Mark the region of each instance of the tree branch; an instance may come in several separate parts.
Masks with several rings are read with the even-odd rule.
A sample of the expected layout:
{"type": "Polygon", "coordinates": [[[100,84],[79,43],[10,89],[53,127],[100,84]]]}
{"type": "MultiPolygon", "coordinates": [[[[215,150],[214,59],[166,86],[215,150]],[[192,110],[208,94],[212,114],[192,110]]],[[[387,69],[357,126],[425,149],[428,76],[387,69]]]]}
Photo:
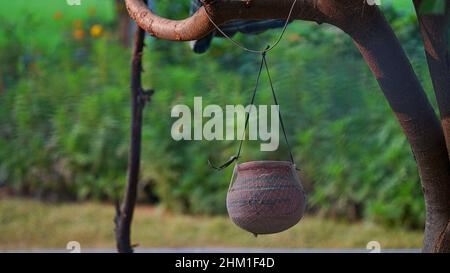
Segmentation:
{"type": "Polygon", "coordinates": [[[450,5],[448,5],[445,14],[422,14],[418,11],[423,1],[419,0],[415,0],[414,2],[423,40],[426,55],[431,76],[441,116],[442,123],[446,139],[449,156],[450,159],[450,61],[447,30],[449,25],[450,13],[450,5]]]}
{"type": "Polygon", "coordinates": [[[131,104],[132,120],[130,145],[128,167],[128,179],[123,202],[121,207],[117,203],[115,221],[116,225],[115,232],[117,248],[120,253],[129,253],[133,252],[133,248],[131,244],[131,226],[136,199],[140,165],[141,136],[142,126],[142,115],[145,104],[150,98],[154,91],[143,91],[141,78],[142,70],[142,59],[145,35],[145,31],[138,27],[135,36],[135,42],[132,60],[131,75],[131,104]]]}
{"type": "Polygon", "coordinates": [[[442,129],[438,119],[406,55],[391,28],[377,7],[368,7],[366,12],[371,14],[370,20],[360,21],[356,16],[352,21],[351,29],[342,28],[351,36],[376,78],[399,122],[411,146],[417,162],[426,204],[426,212],[427,216],[425,228],[424,251],[429,252],[433,250],[438,241],[439,235],[446,226],[448,221],[450,198],[450,165],[442,129]]]}
{"type": "MultiPolygon", "coordinates": [[[[144,29],[151,35],[161,39],[179,41],[197,40],[204,37],[214,29],[214,25],[210,21],[206,13],[207,12],[215,23],[219,25],[223,24],[231,20],[242,19],[286,19],[290,9],[294,0],[243,0],[239,1],[235,0],[222,0],[208,1],[204,0],[204,6],[190,17],[183,20],[172,20],[160,17],[156,15],[144,4],[142,0],[125,0],[129,14],[137,23],[140,27],[144,29]]],[[[299,0],[296,5],[293,11],[292,18],[318,22],[322,23],[326,17],[338,17],[345,15],[336,11],[333,7],[337,4],[333,1],[299,0]]],[[[346,4],[351,8],[354,4],[346,4]]],[[[347,1],[347,3],[351,3],[353,1],[347,1]]]]}
{"type": "MultiPolygon", "coordinates": [[[[440,113],[441,117],[441,123],[446,141],[447,153],[450,159],[450,61],[448,43],[448,35],[447,31],[449,26],[450,6],[447,2],[446,9],[443,14],[421,14],[420,9],[423,2],[422,0],[413,0],[416,11],[422,36],[429,69],[440,113]]],[[[441,202],[448,207],[441,214],[440,218],[444,223],[446,215],[447,225],[439,225],[437,232],[439,233],[438,240],[435,244],[425,242],[425,247],[427,251],[444,252],[450,252],[450,226],[448,223],[450,220],[450,191],[446,191],[448,197],[441,202]]]]}

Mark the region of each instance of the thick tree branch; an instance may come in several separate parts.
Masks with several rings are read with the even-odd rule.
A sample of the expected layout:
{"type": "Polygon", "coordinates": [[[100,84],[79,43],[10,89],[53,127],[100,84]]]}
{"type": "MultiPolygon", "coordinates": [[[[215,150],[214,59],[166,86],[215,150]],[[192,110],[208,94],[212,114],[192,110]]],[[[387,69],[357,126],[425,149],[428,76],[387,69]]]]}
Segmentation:
{"type": "Polygon", "coordinates": [[[183,20],[171,20],[160,17],[153,13],[142,0],[125,0],[128,12],[133,20],[134,19],[139,26],[151,35],[161,39],[172,40],[195,40],[205,36],[214,29],[214,26],[210,23],[208,18],[205,13],[205,9],[202,8],[190,18],[183,20]]]}
{"type": "MultiPolygon", "coordinates": [[[[205,36],[214,29],[214,25],[210,21],[206,13],[207,12],[215,23],[220,25],[231,20],[242,19],[285,19],[288,14],[294,0],[240,0],[242,1],[234,0],[205,1],[205,6],[200,8],[197,12],[187,19],[181,20],[172,20],[160,17],[156,15],[144,4],[142,0],[125,0],[129,14],[137,23],[140,27],[144,29],[151,35],[161,39],[181,41],[197,40],[205,36]]],[[[320,23],[324,21],[326,17],[333,18],[338,18],[346,15],[344,13],[336,12],[334,1],[299,0],[296,5],[291,18],[313,21],[320,23]]],[[[355,4],[346,4],[351,7],[355,4]]]]}
{"type": "Polygon", "coordinates": [[[144,45],[145,31],[138,27],[135,37],[135,43],[132,60],[131,75],[131,107],[132,117],[131,135],[129,155],[128,166],[128,179],[123,202],[121,207],[117,204],[115,221],[116,225],[115,232],[117,248],[120,253],[130,253],[134,251],[131,244],[131,226],[135,204],[136,202],[140,165],[141,136],[142,126],[142,115],[145,104],[153,93],[153,91],[143,91],[141,79],[142,69],[142,57],[144,45]]]}
{"type": "Polygon", "coordinates": [[[434,88],[441,116],[442,123],[446,139],[450,159],[450,60],[448,44],[448,31],[450,16],[450,5],[447,6],[447,11],[443,14],[422,14],[419,12],[422,1],[420,0],[415,0],[414,2],[424,44],[425,51],[434,88]]]}
{"type": "Polygon", "coordinates": [[[353,31],[351,35],[378,81],[385,95],[397,117],[412,147],[418,166],[425,198],[427,214],[424,244],[424,251],[428,252],[433,250],[440,234],[447,224],[450,208],[450,164],[448,159],[444,136],[439,122],[404,52],[390,27],[377,9],[372,9],[375,15],[370,21],[360,25],[357,21],[353,22],[360,27],[353,31]]]}
{"type": "MultiPolygon", "coordinates": [[[[441,122],[446,141],[448,157],[450,158],[450,61],[448,43],[448,31],[450,16],[450,5],[447,3],[446,9],[443,14],[423,14],[419,11],[423,0],[414,0],[417,15],[422,36],[430,73],[441,117],[441,122]]],[[[426,245],[426,251],[446,252],[450,252],[450,224],[445,225],[440,225],[439,238],[436,244],[432,245],[426,245]]],[[[450,192],[447,191],[448,198],[443,203],[447,202],[447,222],[450,221],[450,192]]],[[[446,213],[443,212],[443,221],[446,213]]]]}

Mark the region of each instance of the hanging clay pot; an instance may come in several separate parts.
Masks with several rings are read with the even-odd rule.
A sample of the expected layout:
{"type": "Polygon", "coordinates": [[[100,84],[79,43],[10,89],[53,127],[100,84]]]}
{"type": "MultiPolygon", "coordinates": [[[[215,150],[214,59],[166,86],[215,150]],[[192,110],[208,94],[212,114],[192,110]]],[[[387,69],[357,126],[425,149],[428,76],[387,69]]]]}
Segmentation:
{"type": "Polygon", "coordinates": [[[283,231],[293,226],[299,222],[303,215],[306,204],[306,195],[301,184],[297,171],[293,163],[285,161],[253,161],[235,165],[234,173],[227,196],[227,208],[229,216],[236,225],[254,234],[269,234],[283,231]]]}

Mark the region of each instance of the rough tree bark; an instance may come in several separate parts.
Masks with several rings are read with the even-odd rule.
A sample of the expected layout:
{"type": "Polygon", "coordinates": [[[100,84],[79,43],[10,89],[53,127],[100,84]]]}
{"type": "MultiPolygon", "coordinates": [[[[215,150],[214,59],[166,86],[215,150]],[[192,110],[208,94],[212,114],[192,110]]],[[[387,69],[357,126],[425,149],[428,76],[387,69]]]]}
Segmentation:
{"type": "MultiPolygon", "coordinates": [[[[447,4],[446,9],[443,14],[422,14],[419,9],[424,1],[420,0],[413,0],[416,10],[423,41],[426,55],[435,93],[437,100],[441,118],[441,122],[446,141],[448,156],[450,159],[450,60],[448,44],[448,35],[450,16],[450,5],[447,4]]],[[[443,205],[447,202],[446,208],[443,209],[442,218],[447,214],[447,222],[445,226],[445,218],[439,228],[441,228],[437,243],[433,245],[425,245],[425,250],[439,252],[450,252],[450,205],[448,200],[443,200],[443,205]]],[[[449,190],[445,194],[450,195],[449,190]]]]}
{"type": "Polygon", "coordinates": [[[423,251],[428,252],[436,251],[440,235],[445,229],[448,222],[450,209],[449,203],[450,197],[450,165],[445,144],[445,140],[440,123],[419,82],[406,56],[393,32],[378,10],[376,10],[369,20],[362,22],[355,21],[353,29],[349,32],[378,81],[380,86],[392,109],[395,113],[412,147],[417,162],[426,204],[426,219],[424,245],[423,251]]]}
{"type": "Polygon", "coordinates": [[[121,206],[117,202],[116,209],[115,225],[116,223],[115,233],[118,252],[123,253],[130,253],[134,251],[131,243],[131,226],[135,204],[136,202],[140,165],[141,136],[142,126],[142,118],[144,106],[150,99],[153,93],[153,90],[144,91],[142,87],[141,75],[142,73],[142,58],[144,46],[145,31],[138,27],[135,36],[135,44],[132,58],[131,75],[131,107],[132,119],[128,166],[128,179],[123,202],[121,206]]]}
{"type": "MultiPolygon", "coordinates": [[[[425,227],[424,252],[447,251],[450,247],[450,243],[448,239],[450,202],[450,164],[444,135],[441,125],[396,36],[377,7],[368,5],[365,1],[343,0],[299,0],[293,12],[293,18],[331,24],[345,31],[354,41],[377,80],[384,94],[404,131],[416,158],[426,203],[427,218],[425,227]]],[[[215,28],[208,19],[207,12],[218,25],[234,19],[273,19],[285,18],[294,0],[265,0],[251,1],[221,0],[214,1],[205,0],[205,5],[189,18],[178,21],[162,18],[155,15],[139,0],[125,0],[129,14],[138,24],[150,34],[159,38],[171,40],[194,40],[203,37],[215,28]]],[[[446,103],[448,87],[444,81],[439,80],[448,76],[447,69],[442,72],[439,67],[435,72],[435,85],[441,86],[445,90],[437,96],[445,111],[450,111],[446,103]]],[[[446,63],[448,69],[448,55],[444,55],[446,63]]],[[[442,63],[435,65],[442,67],[442,63]]]]}
{"type": "MultiPolygon", "coordinates": [[[[214,25],[210,21],[206,13],[207,9],[213,21],[219,25],[231,20],[238,19],[265,19],[269,18],[286,19],[292,4],[292,0],[266,0],[250,1],[222,0],[218,1],[210,0],[204,0],[206,6],[201,8],[189,18],[182,20],[172,20],[160,17],[149,10],[142,0],[125,0],[128,12],[131,18],[135,20],[137,24],[151,35],[161,39],[177,41],[187,41],[200,39],[205,36],[214,29],[214,25]]],[[[316,5],[315,1],[309,0],[299,0],[294,10],[292,18],[321,22],[325,19],[326,15],[321,13],[320,8],[329,9],[329,5],[325,5],[320,2],[328,2],[326,1],[319,1],[316,5]]],[[[339,13],[332,17],[340,17],[339,13]]]]}

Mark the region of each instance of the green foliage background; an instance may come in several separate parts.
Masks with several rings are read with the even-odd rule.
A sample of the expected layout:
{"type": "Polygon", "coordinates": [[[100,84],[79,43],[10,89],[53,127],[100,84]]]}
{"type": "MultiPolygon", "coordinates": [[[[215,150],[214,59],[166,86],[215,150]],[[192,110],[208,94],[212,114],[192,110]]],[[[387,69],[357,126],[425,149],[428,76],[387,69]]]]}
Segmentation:
{"type": "MultiPolygon", "coordinates": [[[[125,181],[130,120],[129,99],[129,70],[130,50],[122,48],[113,37],[115,23],[112,1],[90,1],[80,7],[71,7],[52,1],[16,1],[1,4],[0,22],[0,183],[13,192],[52,200],[84,200],[89,199],[112,200],[120,198],[125,181]],[[95,38],[87,36],[79,41],[72,36],[74,19],[80,19],[86,32],[94,24],[101,24],[105,30],[103,37],[95,38]],[[52,18],[56,12],[62,13],[62,20],[52,18]],[[17,16],[21,12],[26,12],[27,16],[17,16]]],[[[408,143],[366,65],[346,35],[329,26],[318,26],[303,21],[291,24],[282,43],[268,57],[295,156],[309,194],[309,212],[354,220],[363,218],[391,225],[404,225],[414,228],[423,226],[424,206],[418,174],[408,143]]],[[[212,214],[225,213],[225,200],[231,169],[221,173],[214,172],[207,165],[208,156],[220,163],[236,152],[237,141],[200,141],[178,142],[171,139],[170,131],[174,119],[169,116],[172,106],[180,103],[192,105],[194,96],[203,96],[203,104],[248,104],[258,66],[258,57],[240,51],[224,40],[216,39],[206,55],[194,55],[186,44],[161,41],[148,38],[144,59],[145,69],[144,84],[157,90],[145,112],[140,200],[144,202],[157,201],[171,209],[192,213],[212,214]]],[[[410,1],[384,1],[382,6],[406,49],[427,91],[432,90],[410,1]]],[[[258,142],[246,142],[243,160],[286,159],[288,154],[284,145],[275,153],[260,153],[258,142]]],[[[159,13],[180,19],[187,14],[188,1],[161,1],[157,7],[159,13]]],[[[278,35],[277,30],[257,36],[237,36],[238,40],[250,47],[264,47],[278,35]]],[[[266,104],[272,102],[267,82],[264,78],[256,101],[266,104]]]]}

